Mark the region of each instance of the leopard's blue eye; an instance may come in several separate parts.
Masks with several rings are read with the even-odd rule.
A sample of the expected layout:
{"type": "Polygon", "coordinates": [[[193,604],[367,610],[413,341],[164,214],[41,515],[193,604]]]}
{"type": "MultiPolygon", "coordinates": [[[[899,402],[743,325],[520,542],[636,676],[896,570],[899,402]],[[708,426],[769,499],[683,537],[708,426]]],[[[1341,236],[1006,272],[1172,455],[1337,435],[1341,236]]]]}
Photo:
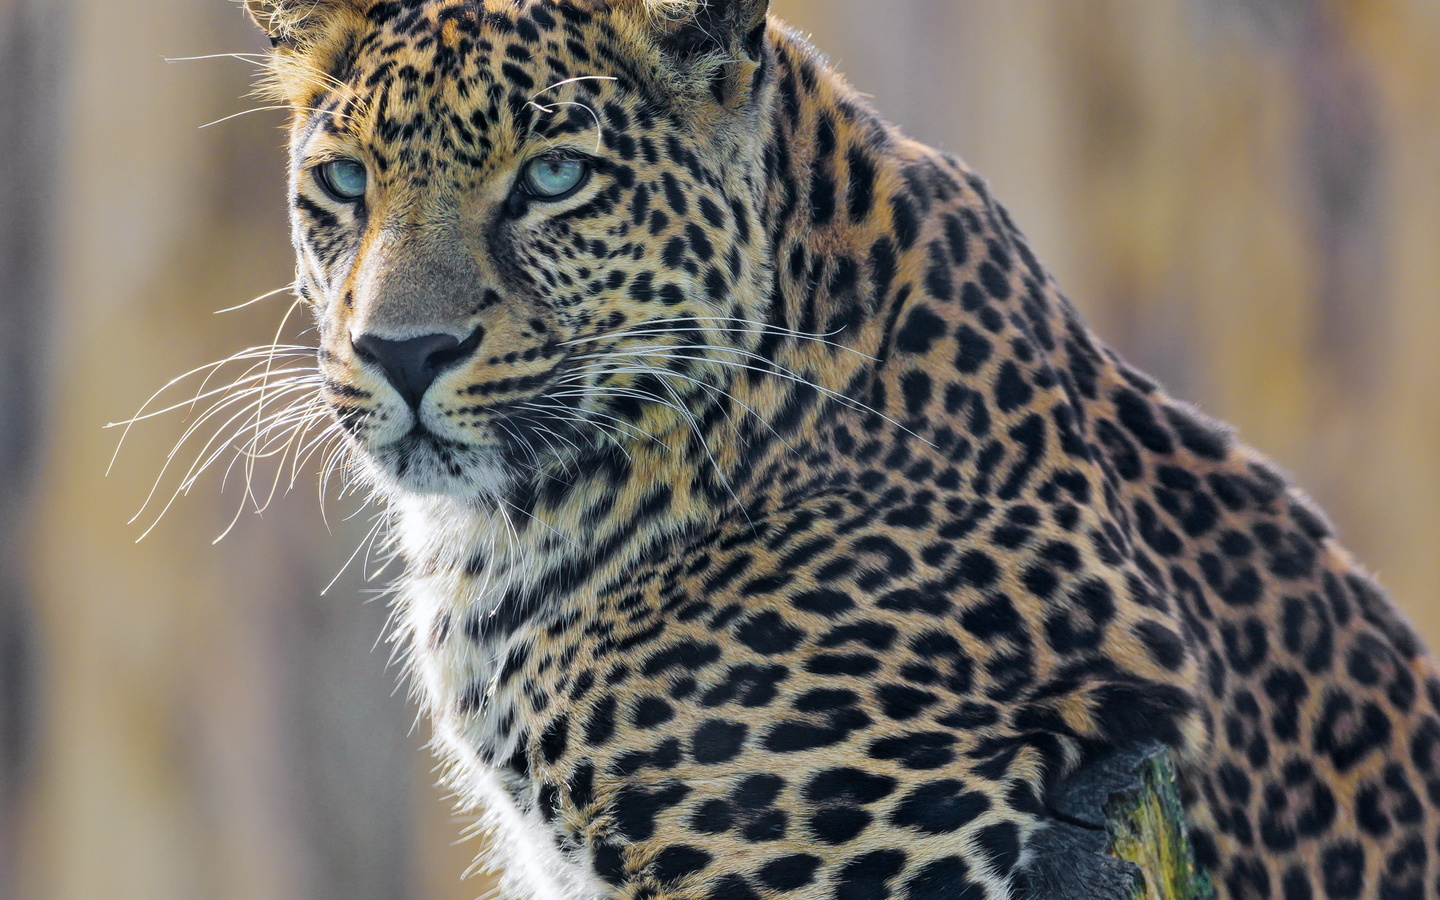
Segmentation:
{"type": "Polygon", "coordinates": [[[317,183],[330,197],[338,202],[349,203],[365,197],[367,185],[367,173],[363,164],[353,159],[336,159],[321,164],[312,170],[317,183]]]}
{"type": "Polygon", "coordinates": [[[573,193],[586,183],[591,169],[587,160],[559,157],[543,157],[527,163],[522,172],[520,189],[532,197],[544,200],[559,200],[573,193]]]}

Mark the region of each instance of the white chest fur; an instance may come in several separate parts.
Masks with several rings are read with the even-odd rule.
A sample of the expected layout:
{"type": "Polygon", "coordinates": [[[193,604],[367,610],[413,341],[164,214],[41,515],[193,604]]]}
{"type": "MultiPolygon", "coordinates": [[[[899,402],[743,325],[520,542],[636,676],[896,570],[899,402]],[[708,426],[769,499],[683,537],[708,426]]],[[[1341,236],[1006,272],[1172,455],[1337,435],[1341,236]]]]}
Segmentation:
{"type": "Polygon", "coordinates": [[[399,614],[410,643],[408,650],[416,691],[433,727],[435,751],[446,765],[446,784],[458,793],[463,808],[479,812],[488,849],[484,863],[500,872],[503,894],[528,900],[592,900],[608,893],[593,875],[582,848],[562,846],[562,836],[536,809],[537,786],[503,763],[519,750],[523,732],[515,723],[525,701],[520,680],[499,684],[502,663],[513,649],[533,638],[525,626],[504,634],[475,627],[496,614],[505,598],[528,592],[538,579],[540,559],[526,547],[516,545],[508,522],[428,501],[403,508],[399,536],[403,552],[409,560],[440,560],[440,564],[407,575],[401,589],[399,614]],[[483,567],[470,564],[477,556],[484,559],[483,567]]]}

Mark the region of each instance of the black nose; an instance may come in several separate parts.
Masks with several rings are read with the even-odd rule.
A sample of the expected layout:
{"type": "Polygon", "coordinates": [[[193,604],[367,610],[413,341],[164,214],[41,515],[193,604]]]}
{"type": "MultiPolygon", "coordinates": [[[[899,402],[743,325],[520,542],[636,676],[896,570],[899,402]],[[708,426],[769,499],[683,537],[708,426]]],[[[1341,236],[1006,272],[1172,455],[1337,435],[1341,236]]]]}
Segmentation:
{"type": "Polygon", "coordinates": [[[400,340],[394,340],[367,334],[352,338],[352,345],[360,358],[381,368],[388,380],[412,408],[418,409],[423,396],[440,373],[469,357],[483,340],[484,329],[478,326],[463,342],[448,334],[435,334],[400,340]]]}

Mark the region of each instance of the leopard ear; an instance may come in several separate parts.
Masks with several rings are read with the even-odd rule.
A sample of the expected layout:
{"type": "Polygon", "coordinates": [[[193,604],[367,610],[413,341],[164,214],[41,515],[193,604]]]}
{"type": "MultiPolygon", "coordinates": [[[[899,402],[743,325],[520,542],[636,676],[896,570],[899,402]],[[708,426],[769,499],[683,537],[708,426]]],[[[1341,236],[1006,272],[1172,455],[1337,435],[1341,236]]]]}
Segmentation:
{"type": "Polygon", "coordinates": [[[654,0],[654,6],[662,20],[668,20],[667,49],[680,58],[703,56],[714,53],[724,54],[735,60],[737,51],[753,61],[760,57],[769,0],[654,0]]]}
{"type": "Polygon", "coordinates": [[[763,58],[769,0],[647,0],[661,29],[661,48],[667,58],[683,73],[708,84],[716,99],[723,102],[738,96],[763,58]]]}
{"type": "Polygon", "coordinates": [[[358,11],[363,0],[243,0],[250,16],[269,37],[273,47],[295,46],[307,38],[321,31],[337,13],[346,10],[358,11]]]}

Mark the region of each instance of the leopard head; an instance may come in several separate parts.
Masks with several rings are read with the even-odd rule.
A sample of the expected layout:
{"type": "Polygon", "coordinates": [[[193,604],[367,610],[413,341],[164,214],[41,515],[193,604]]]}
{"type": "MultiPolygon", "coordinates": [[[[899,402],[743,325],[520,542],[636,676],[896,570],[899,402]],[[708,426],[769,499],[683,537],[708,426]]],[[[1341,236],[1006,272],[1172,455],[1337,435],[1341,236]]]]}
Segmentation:
{"type": "Polygon", "coordinates": [[[325,399],[372,482],[383,492],[479,498],[583,464],[589,455],[683,434],[693,399],[719,389],[756,342],[773,268],[762,218],[765,111],[773,92],[767,77],[766,0],[245,0],[250,13],[274,43],[267,88],[292,109],[290,195],[298,290],[317,318],[325,399]]]}

